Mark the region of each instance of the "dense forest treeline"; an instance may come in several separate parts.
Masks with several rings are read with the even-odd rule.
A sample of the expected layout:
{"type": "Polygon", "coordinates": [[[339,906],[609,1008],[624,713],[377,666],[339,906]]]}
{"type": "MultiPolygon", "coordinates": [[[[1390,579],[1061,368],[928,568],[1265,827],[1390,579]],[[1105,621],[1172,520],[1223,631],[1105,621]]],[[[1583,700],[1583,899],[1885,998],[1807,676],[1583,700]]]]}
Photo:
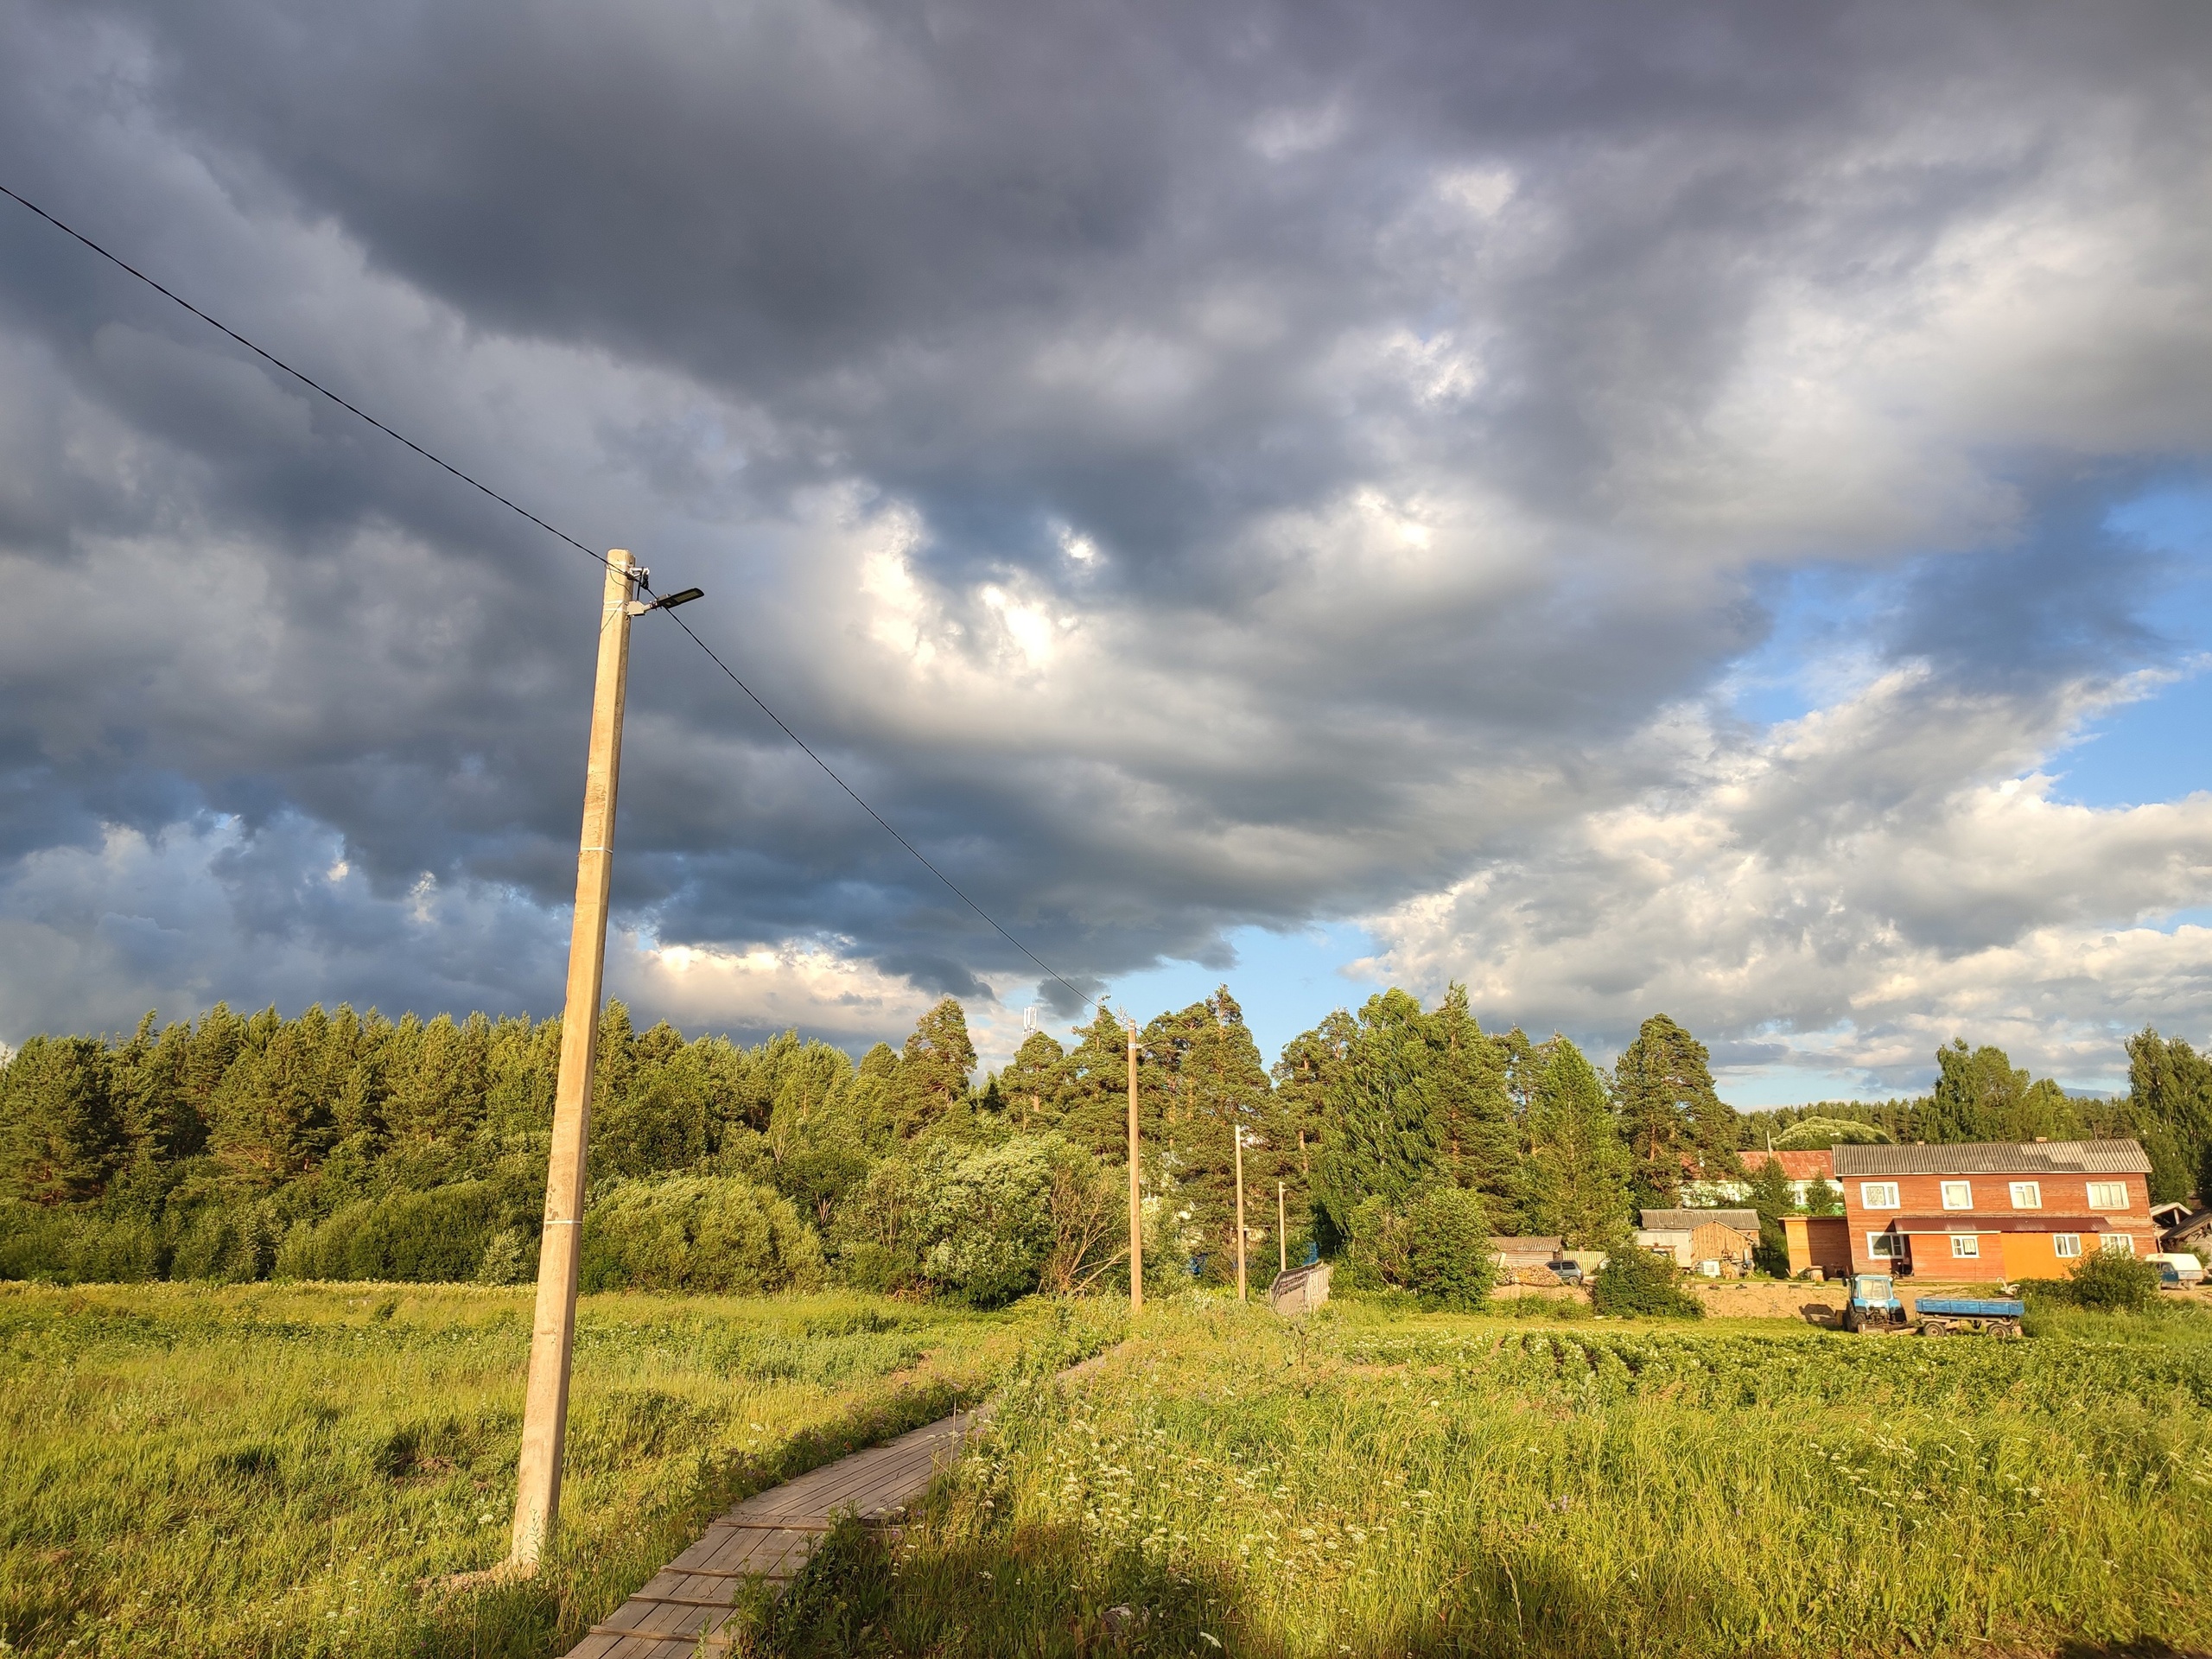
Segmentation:
{"type": "MultiPolygon", "coordinates": [[[[1138,1035],[1147,1274],[1221,1282],[1234,1274],[1234,1128],[1244,1130],[1249,1249],[1258,1274],[1318,1249],[1365,1283],[1426,1285],[1491,1231],[1561,1234],[1579,1246],[1617,1242],[1639,1205],[1711,1199],[1714,1184],[1743,1179],[1739,1149],[1865,1139],[1944,1141],[2129,1135],[2151,1152],[2157,1198],[2212,1186],[2212,1063],[2151,1030],[2130,1039],[2131,1093],[2112,1101],[2076,1101],[1990,1048],[1946,1047],[1928,1097],[1736,1114],[1718,1098],[1704,1046],[1664,1014],[1653,1016],[1608,1071],[1563,1037],[1484,1033],[1456,985],[1431,1009],[1395,988],[1330,1016],[1266,1065],[1229,990],[1153,1020],[1138,1035]]],[[[240,1016],[219,1004],[195,1023],[142,1024],[130,1038],[34,1037],[0,1069],[0,1276],[98,1279],[264,1278],[522,1281],[533,1275],[560,1033],[558,1020],[361,1017],[349,1008],[240,1016]]],[[[987,1305],[1036,1289],[1125,1283],[1126,1033],[1104,1010],[1067,1046],[1040,1032],[981,1084],[962,1007],[945,999],[897,1050],[880,1043],[860,1058],[788,1032],[755,1047],[632,1024],[620,1002],[605,1010],[593,1105],[585,1285],[753,1291],[837,1281],[987,1305]]],[[[1762,1211],[1787,1207],[1788,1189],[1770,1179],[1753,1189],[1762,1211]]]]}

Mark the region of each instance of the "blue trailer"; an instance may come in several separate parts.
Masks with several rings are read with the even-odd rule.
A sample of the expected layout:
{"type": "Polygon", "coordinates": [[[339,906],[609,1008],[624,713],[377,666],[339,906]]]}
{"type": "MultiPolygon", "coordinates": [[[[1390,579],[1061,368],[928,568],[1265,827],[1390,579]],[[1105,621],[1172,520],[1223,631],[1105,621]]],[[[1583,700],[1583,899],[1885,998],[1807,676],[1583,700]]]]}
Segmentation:
{"type": "Polygon", "coordinates": [[[2022,1336],[2025,1304],[2018,1300],[1921,1297],[1915,1307],[1921,1336],[1938,1337],[1958,1333],[1987,1333],[2005,1338],[2022,1336]]]}

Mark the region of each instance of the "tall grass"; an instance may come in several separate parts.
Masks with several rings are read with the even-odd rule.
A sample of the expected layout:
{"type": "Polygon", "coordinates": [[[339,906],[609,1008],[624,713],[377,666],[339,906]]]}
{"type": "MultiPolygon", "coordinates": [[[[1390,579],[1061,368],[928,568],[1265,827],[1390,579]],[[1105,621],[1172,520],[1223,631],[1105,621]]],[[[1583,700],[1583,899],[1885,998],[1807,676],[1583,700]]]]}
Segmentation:
{"type": "Polygon", "coordinates": [[[0,1285],[0,1652],[194,1655],[549,1654],[570,1644],[734,1499],[974,1398],[1027,1353],[1043,1363],[1086,1340],[1039,1304],[992,1316],[918,1308],[854,1294],[760,1300],[588,1297],[580,1317],[561,1550],[534,1580],[452,1591],[445,1579],[499,1562],[507,1542],[531,1305],[530,1291],[413,1286],[148,1286],[73,1289],[0,1285]]]}
{"type": "Polygon", "coordinates": [[[2028,1342],[1857,1338],[1786,1327],[1675,1329],[1589,1320],[1547,1329],[1486,1318],[1340,1316],[1296,1332],[1234,1306],[1162,1309],[1112,1358],[1072,1387],[1014,1389],[987,1441],[890,1557],[858,1536],[835,1541],[754,1647],[798,1653],[1071,1654],[1103,1650],[1300,1656],[1454,1653],[1580,1656],[1890,1654],[2150,1640],[2202,1650],[2212,1637],[2212,1344],[2091,1328],[2028,1342]]]}

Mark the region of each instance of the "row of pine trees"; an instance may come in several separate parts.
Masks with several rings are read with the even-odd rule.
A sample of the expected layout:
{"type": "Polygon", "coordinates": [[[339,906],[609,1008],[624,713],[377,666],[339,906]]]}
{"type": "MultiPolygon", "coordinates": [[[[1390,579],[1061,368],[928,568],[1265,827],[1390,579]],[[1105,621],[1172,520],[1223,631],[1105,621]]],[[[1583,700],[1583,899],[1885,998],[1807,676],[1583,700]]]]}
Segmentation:
{"type": "MultiPolygon", "coordinates": [[[[1670,1018],[1653,1015],[1608,1072],[1564,1037],[1484,1033],[1456,985],[1432,1008],[1395,988],[1331,1015],[1267,1065],[1227,988],[1138,1032],[1141,1167],[1157,1255],[1217,1282],[1233,1272],[1234,1131],[1243,1128],[1249,1245],[1262,1271],[1281,1253],[1358,1255],[1427,1195],[1448,1191],[1492,1233],[1548,1233],[1600,1248],[1624,1236],[1636,1211],[1737,1175],[1740,1147],[1824,1135],[1931,1141],[2128,1133],[2152,1152],[2155,1196],[2185,1197],[2212,1147],[2212,1067],[2184,1043],[2147,1032],[2129,1041],[2133,1089],[2122,1100],[2082,1103],[2012,1067],[1998,1049],[1946,1048],[1936,1089],[1922,1101],[1836,1104],[1740,1116],[1719,1100],[1705,1047],[1670,1018]]],[[[130,1038],[34,1037],[0,1071],[0,1273],[255,1277],[294,1264],[352,1261],[359,1275],[520,1278],[532,1264],[560,1039],[558,1020],[360,1016],[349,1008],[240,1016],[219,1004],[195,1023],[145,1020],[130,1038]],[[128,1238],[102,1256],[85,1239],[128,1238]]],[[[755,1047],[632,1024],[619,1002],[603,1015],[589,1165],[595,1202],[637,1184],[686,1180],[690,1204],[723,1203],[700,1182],[735,1184],[754,1230],[852,1281],[907,1292],[988,1283],[993,1297],[1111,1272],[1116,1183],[1126,1179],[1127,1033],[1104,1009],[1066,1046],[1040,1032],[981,1084],[962,1006],[946,998],[897,1049],[880,1043],[860,1058],[788,1032],[755,1047]],[[972,1237],[985,1211],[1035,1239],[992,1254],[972,1237]]]]}

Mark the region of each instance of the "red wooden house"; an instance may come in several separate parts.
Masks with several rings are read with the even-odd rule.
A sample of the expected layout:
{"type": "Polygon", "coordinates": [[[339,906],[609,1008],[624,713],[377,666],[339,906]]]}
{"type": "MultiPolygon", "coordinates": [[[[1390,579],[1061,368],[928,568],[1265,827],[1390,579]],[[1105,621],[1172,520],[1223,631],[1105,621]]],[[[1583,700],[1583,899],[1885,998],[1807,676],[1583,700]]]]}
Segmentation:
{"type": "Polygon", "coordinates": [[[1835,1178],[1843,1192],[1854,1270],[1909,1273],[1923,1279],[2000,1281],[2063,1277],[2085,1252],[2107,1248],[2147,1255],[2159,1249],[2146,1187],[2151,1162],[2133,1140],[1897,1146],[1837,1146],[1833,1152],[1835,1178]]]}

